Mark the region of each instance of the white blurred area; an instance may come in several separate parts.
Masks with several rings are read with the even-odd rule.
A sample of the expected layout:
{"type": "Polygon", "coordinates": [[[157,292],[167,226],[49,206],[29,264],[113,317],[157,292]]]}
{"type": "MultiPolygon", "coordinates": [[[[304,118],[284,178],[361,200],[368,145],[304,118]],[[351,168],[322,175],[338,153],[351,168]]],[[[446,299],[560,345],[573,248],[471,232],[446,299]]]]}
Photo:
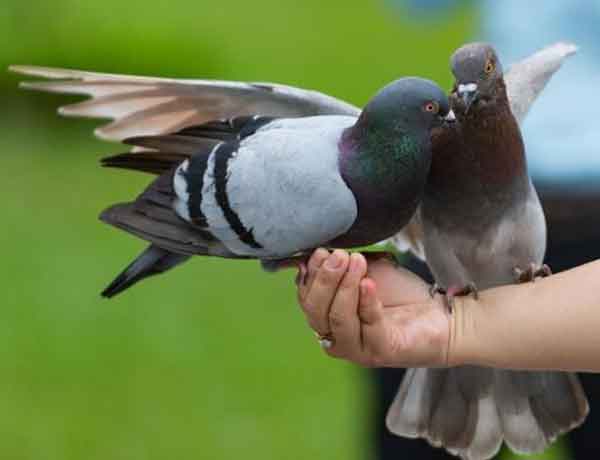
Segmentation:
{"type": "Polygon", "coordinates": [[[600,177],[600,0],[505,0],[501,1],[487,0],[482,3],[482,36],[496,46],[505,63],[512,62],[548,44],[561,40],[573,41],[579,48],[578,54],[567,61],[563,67],[554,77],[533,108],[525,122],[523,129],[531,171],[537,178],[567,182],[590,182],[592,186],[600,177]]]}

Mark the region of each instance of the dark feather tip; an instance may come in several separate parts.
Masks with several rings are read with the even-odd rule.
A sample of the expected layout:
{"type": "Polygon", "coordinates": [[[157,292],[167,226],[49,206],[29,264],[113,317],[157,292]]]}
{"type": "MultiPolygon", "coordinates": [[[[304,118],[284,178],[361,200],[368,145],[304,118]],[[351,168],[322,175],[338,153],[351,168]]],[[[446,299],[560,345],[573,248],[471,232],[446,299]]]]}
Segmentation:
{"type": "Polygon", "coordinates": [[[127,281],[128,276],[124,273],[122,273],[117,277],[101,292],[101,296],[104,298],[110,299],[124,290],[133,283],[127,281]]]}

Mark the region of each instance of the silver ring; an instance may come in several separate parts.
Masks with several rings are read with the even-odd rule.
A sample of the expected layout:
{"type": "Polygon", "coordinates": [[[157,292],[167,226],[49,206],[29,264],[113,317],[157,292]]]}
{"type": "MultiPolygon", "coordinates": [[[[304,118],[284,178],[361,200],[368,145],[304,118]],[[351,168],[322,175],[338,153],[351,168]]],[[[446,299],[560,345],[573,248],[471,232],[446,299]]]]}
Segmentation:
{"type": "Polygon", "coordinates": [[[328,349],[332,347],[334,343],[334,339],[331,333],[325,334],[321,334],[317,332],[315,332],[315,334],[318,340],[320,346],[324,349],[328,349]]]}

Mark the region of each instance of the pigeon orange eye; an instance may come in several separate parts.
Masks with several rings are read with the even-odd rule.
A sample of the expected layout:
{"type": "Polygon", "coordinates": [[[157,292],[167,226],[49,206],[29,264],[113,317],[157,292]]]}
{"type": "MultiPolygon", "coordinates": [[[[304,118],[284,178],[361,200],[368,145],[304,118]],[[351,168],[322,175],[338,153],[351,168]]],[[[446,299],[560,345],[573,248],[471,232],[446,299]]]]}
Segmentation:
{"type": "Polygon", "coordinates": [[[493,62],[494,61],[488,60],[486,64],[484,69],[486,74],[490,74],[494,71],[495,67],[495,66],[493,62]]]}
{"type": "Polygon", "coordinates": [[[424,111],[433,113],[437,113],[439,110],[439,106],[436,102],[432,101],[427,103],[423,106],[424,111]]]}

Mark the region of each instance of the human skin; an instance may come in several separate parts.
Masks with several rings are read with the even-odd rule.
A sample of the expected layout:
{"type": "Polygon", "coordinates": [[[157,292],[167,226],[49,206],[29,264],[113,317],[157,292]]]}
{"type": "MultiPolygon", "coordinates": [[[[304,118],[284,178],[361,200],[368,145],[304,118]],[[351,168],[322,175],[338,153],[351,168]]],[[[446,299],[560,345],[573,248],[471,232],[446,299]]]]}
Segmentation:
{"type": "Polygon", "coordinates": [[[475,365],[511,369],[583,371],[600,372],[600,291],[597,287],[600,276],[600,261],[592,262],[558,274],[529,283],[499,287],[480,292],[477,300],[472,296],[457,297],[451,313],[440,295],[431,296],[428,284],[419,277],[384,259],[367,262],[364,255],[337,250],[332,253],[318,248],[305,266],[301,266],[298,287],[298,299],[311,328],[321,335],[333,337],[331,346],[324,349],[330,356],[345,359],[367,367],[429,367],[475,365]]]}

